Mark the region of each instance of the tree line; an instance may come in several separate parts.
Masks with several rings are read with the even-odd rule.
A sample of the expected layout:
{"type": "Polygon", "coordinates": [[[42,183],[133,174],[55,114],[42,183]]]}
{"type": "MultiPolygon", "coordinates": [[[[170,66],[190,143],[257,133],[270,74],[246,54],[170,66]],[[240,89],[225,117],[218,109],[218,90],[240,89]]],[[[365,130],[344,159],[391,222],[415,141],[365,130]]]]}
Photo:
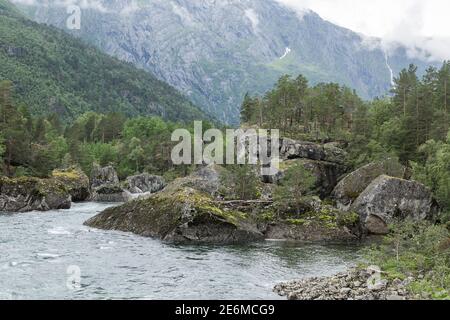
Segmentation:
{"type": "Polygon", "coordinates": [[[171,134],[176,129],[187,125],[166,121],[159,117],[142,117],[128,118],[123,114],[115,112],[103,114],[88,112],[83,114],[70,123],[63,122],[56,113],[46,116],[32,116],[25,104],[16,105],[13,96],[13,84],[9,81],[0,81],[0,149],[1,165],[4,175],[11,176],[21,176],[26,175],[44,177],[49,175],[53,169],[75,166],[81,167],[88,175],[94,163],[102,165],[113,165],[118,171],[119,175],[123,178],[129,175],[145,171],[158,174],[165,173],[175,175],[185,174],[190,169],[184,166],[174,167],[170,159],[172,146],[171,134]]]}
{"type": "Polygon", "coordinates": [[[450,64],[446,60],[440,68],[430,67],[421,79],[417,74],[417,68],[413,65],[401,71],[394,81],[390,96],[366,101],[360,98],[355,91],[335,83],[320,83],[311,87],[306,78],[300,75],[296,78],[286,75],[280,78],[274,88],[261,96],[245,95],[241,109],[241,120],[244,126],[280,129],[283,136],[304,140],[321,142],[338,141],[345,145],[348,152],[348,163],[352,169],[388,157],[398,158],[400,162],[412,169],[415,179],[424,183],[432,189],[442,206],[450,211],[450,64]]]}

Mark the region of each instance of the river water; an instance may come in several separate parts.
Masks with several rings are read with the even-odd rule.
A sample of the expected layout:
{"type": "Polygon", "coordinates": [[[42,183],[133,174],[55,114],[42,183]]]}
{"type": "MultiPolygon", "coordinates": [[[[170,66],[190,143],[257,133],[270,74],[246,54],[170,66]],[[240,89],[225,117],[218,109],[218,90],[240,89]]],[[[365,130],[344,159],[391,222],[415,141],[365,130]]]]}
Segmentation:
{"type": "Polygon", "coordinates": [[[358,246],[296,244],[283,242],[267,242],[253,245],[225,247],[197,246],[176,246],[122,232],[95,230],[82,225],[84,221],[111,205],[95,203],[78,203],[69,210],[12,214],[0,214],[0,299],[233,299],[280,299],[272,291],[273,286],[279,282],[305,277],[330,275],[344,270],[359,258],[358,246]]]}

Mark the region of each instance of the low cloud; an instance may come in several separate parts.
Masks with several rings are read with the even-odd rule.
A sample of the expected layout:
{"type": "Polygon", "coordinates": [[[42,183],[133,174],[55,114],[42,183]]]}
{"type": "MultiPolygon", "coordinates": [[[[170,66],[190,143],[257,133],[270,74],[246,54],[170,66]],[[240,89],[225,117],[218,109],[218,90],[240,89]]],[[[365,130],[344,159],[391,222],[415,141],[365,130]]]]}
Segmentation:
{"type": "MultiPolygon", "coordinates": [[[[387,50],[394,48],[400,44],[407,47],[409,56],[424,58],[431,60],[441,60],[450,59],[450,24],[447,16],[450,11],[450,1],[446,0],[374,0],[370,1],[352,0],[275,0],[302,13],[307,9],[315,11],[325,19],[337,24],[368,36],[381,38],[380,45],[387,50]],[[430,53],[428,57],[424,52],[430,53]]],[[[374,40],[365,42],[374,45],[374,40]]]]}

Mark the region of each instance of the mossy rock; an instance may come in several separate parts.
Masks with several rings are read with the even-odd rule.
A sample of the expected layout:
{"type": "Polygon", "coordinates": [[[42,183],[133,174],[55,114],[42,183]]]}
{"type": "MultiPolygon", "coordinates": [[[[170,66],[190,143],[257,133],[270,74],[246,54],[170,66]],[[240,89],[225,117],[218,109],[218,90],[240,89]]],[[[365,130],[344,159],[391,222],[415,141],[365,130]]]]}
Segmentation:
{"type": "Polygon", "coordinates": [[[177,184],[173,184],[161,192],[146,199],[132,201],[120,206],[108,209],[86,222],[87,226],[103,229],[130,232],[143,236],[160,239],[168,242],[188,244],[235,244],[261,240],[263,236],[245,213],[225,210],[215,203],[210,195],[188,187],[177,184]]]}
{"type": "Polygon", "coordinates": [[[72,197],[72,201],[76,202],[89,200],[90,196],[90,186],[89,179],[86,174],[79,169],[75,168],[72,168],[64,170],[54,170],[52,174],[52,178],[58,181],[63,183],[72,197]]]}
{"type": "Polygon", "coordinates": [[[406,168],[399,163],[396,159],[387,159],[384,161],[371,163],[356,170],[348,175],[340,181],[333,191],[333,197],[341,208],[346,208],[353,203],[360,194],[377,178],[382,175],[386,175],[399,178],[403,178],[406,172],[406,168]]]}
{"type": "Polygon", "coordinates": [[[3,176],[0,180],[0,211],[14,212],[39,211],[45,211],[55,209],[69,209],[71,206],[71,197],[64,183],[53,179],[42,179],[31,177],[23,177],[11,179],[3,176]]]}

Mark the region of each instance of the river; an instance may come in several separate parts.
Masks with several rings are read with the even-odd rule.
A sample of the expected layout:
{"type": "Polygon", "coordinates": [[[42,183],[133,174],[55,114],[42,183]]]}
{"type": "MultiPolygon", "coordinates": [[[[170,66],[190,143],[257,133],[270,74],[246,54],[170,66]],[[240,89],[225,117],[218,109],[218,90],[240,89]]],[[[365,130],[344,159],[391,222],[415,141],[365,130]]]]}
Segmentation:
{"type": "Polygon", "coordinates": [[[97,203],[77,203],[69,210],[12,214],[0,214],[0,299],[233,299],[280,299],[271,290],[278,282],[312,276],[326,276],[345,270],[359,258],[359,246],[298,244],[282,242],[271,242],[242,246],[221,247],[209,246],[176,246],[122,232],[96,230],[83,226],[83,222],[110,205],[97,203]]]}

